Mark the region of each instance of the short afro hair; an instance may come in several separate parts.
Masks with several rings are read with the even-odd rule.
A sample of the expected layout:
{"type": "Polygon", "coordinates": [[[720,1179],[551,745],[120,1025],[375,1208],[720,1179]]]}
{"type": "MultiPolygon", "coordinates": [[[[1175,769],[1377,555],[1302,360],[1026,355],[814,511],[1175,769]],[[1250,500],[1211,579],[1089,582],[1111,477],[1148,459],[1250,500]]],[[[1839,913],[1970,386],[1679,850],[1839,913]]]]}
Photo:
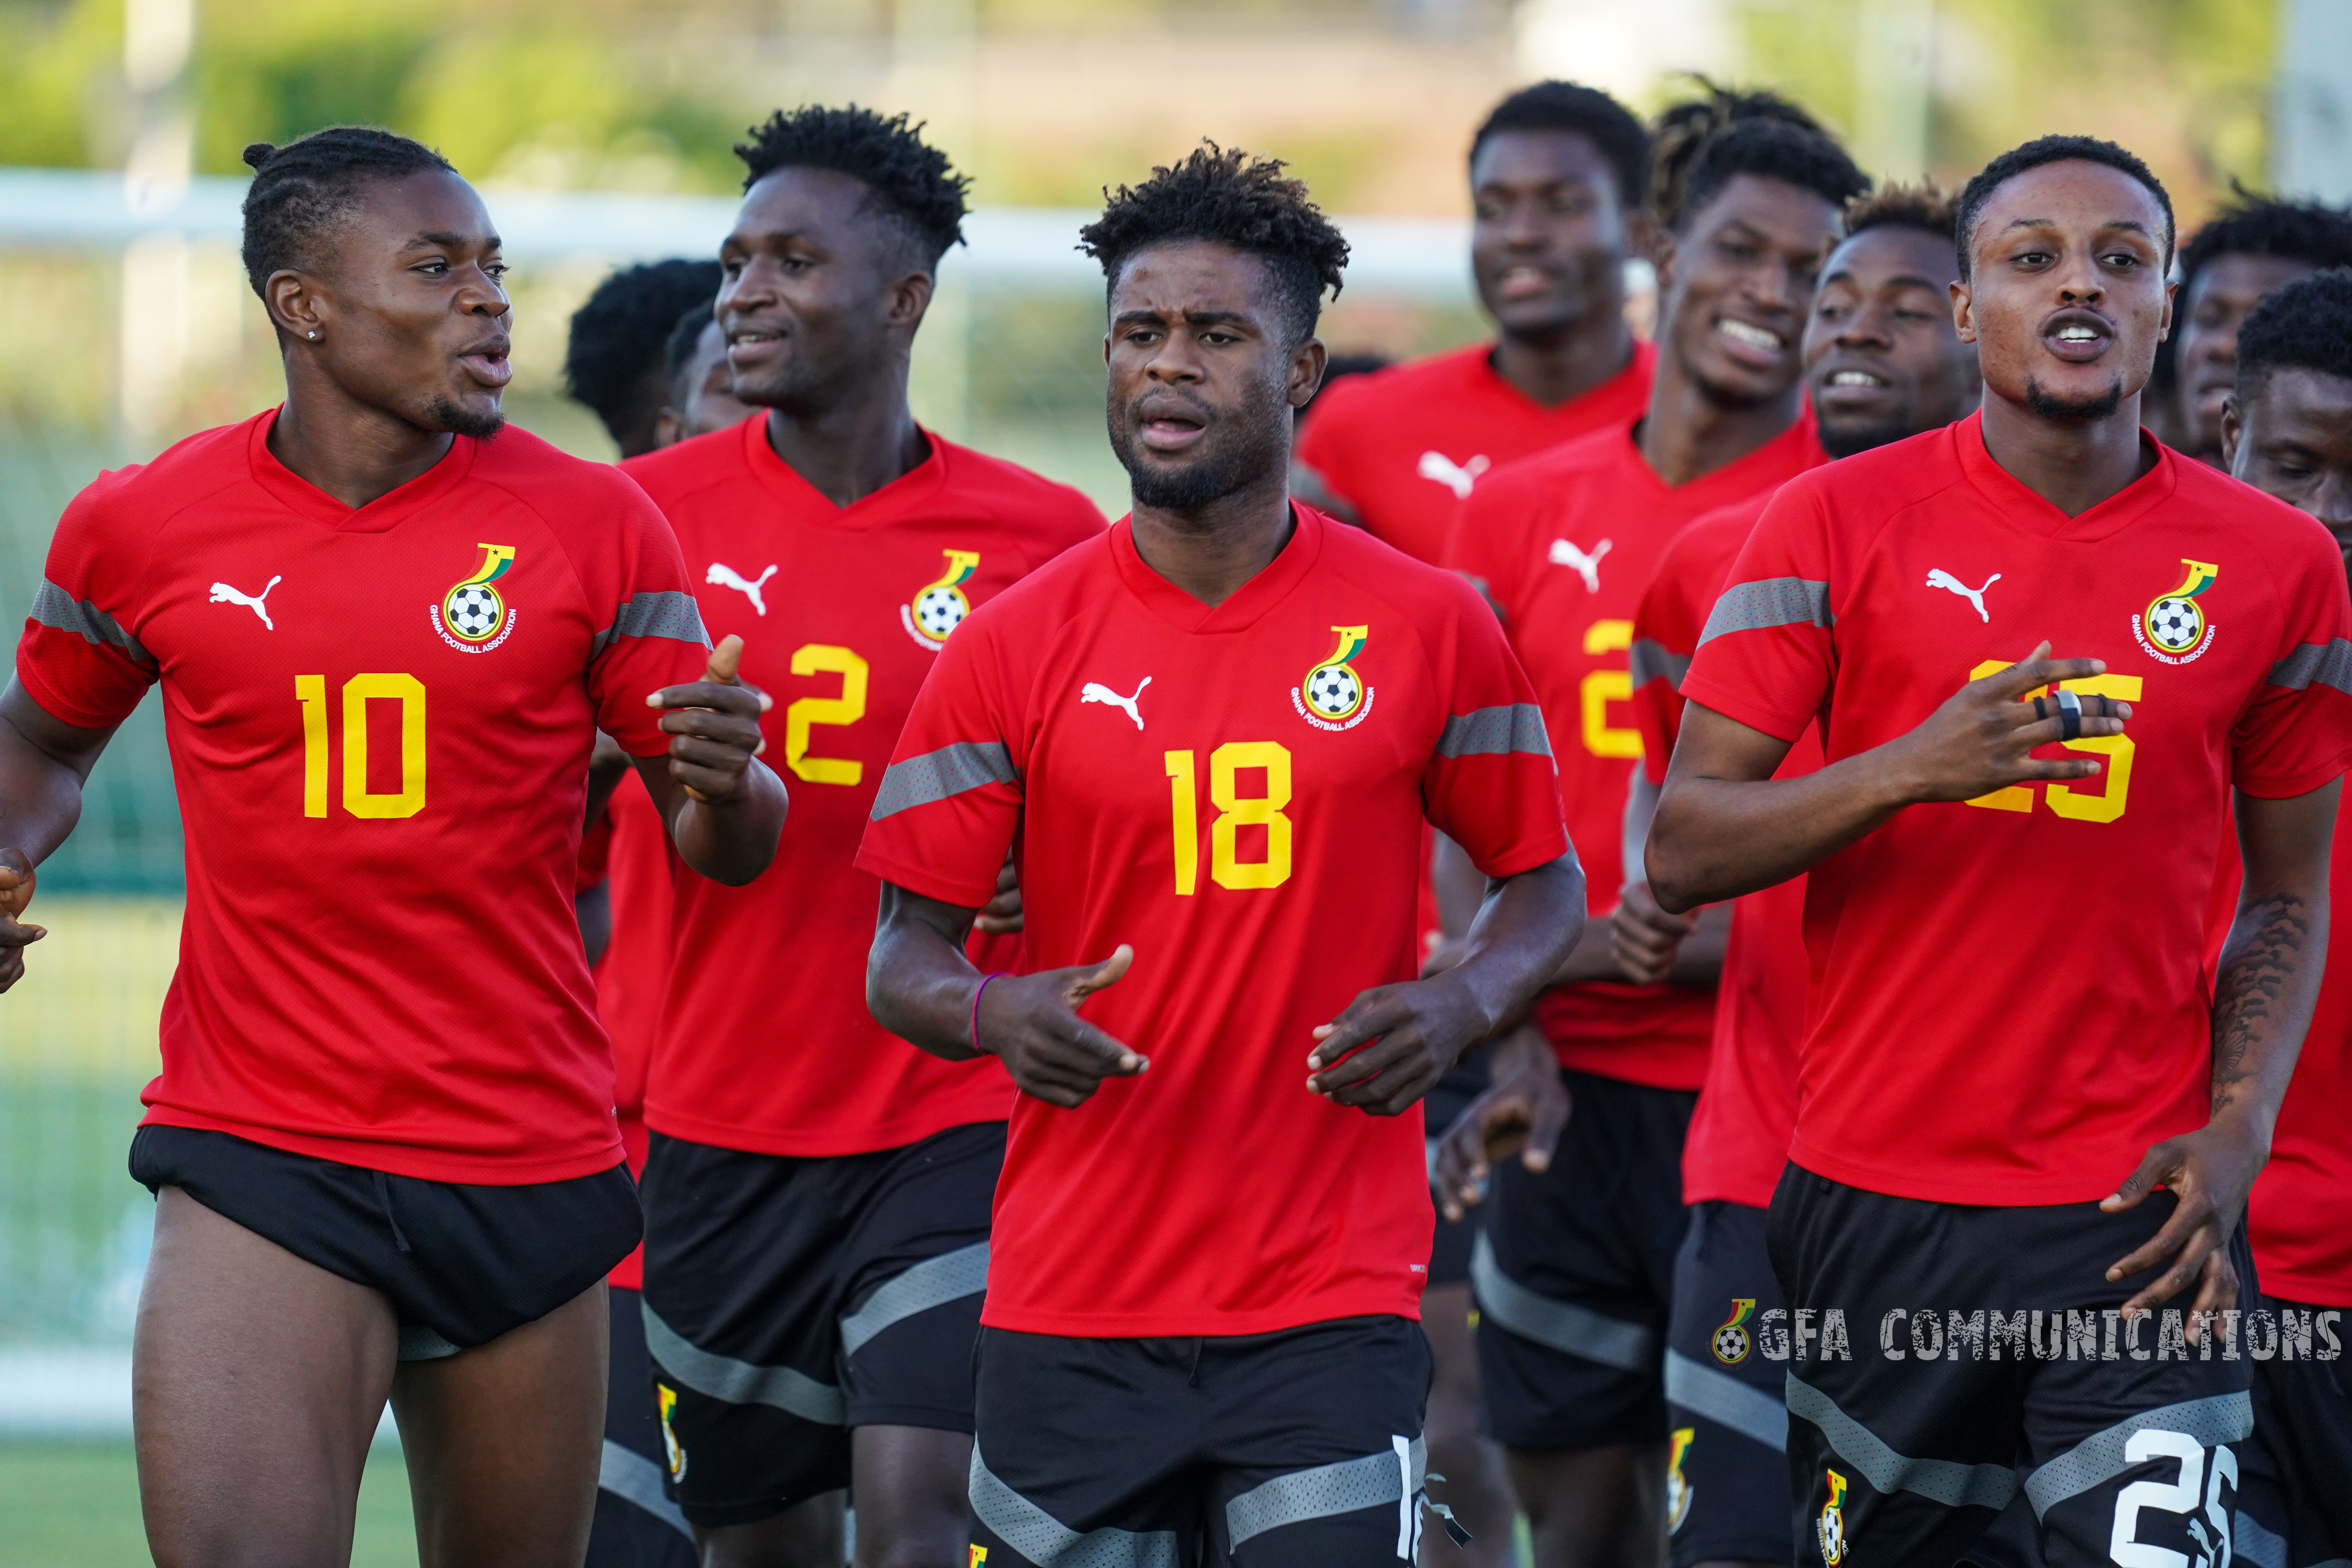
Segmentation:
{"type": "Polygon", "coordinates": [[[1557,79],[1541,81],[1514,92],[1498,103],[1475,132],[1468,157],[1473,164],[1486,143],[1497,133],[1518,132],[1581,135],[1601,155],[1612,172],[1620,205],[1630,212],[1647,203],[1651,146],[1649,134],[1637,118],[1607,92],[1557,79]]]}
{"type": "Polygon", "coordinates": [[[746,166],[744,191],[778,170],[803,166],[835,171],[861,181],[871,192],[869,209],[895,223],[925,267],[934,270],[949,247],[963,242],[961,223],[968,212],[969,178],[956,172],[945,153],[925,142],[906,113],[886,118],[876,111],[853,104],[839,108],[813,105],[772,113],[767,121],[748,131],[749,140],[732,149],[746,166]]]}
{"type": "Polygon", "coordinates": [[[1890,183],[1872,194],[1854,198],[1846,205],[1843,216],[1846,238],[1877,227],[1907,227],[1956,243],[1957,223],[1956,197],[1943,191],[1931,178],[1915,186],[1890,183]]]}
{"type": "Polygon", "coordinates": [[[1970,277],[1973,235],[1981,212],[1996,190],[2010,180],[2035,169],[2061,162],[2078,161],[2093,163],[2121,172],[2138,183],[2154,197],[2163,214],[2164,232],[2161,240],[2166,263],[2170,263],[2177,224],[2169,194],[2144,160],[2116,143],[2088,136],[2056,134],[2037,138],[1997,156],[1969,181],[1960,195],[1956,220],[1956,240],[1960,278],[1965,280],[1970,277]]]}
{"type": "Polygon", "coordinates": [[[689,309],[675,322],[663,345],[662,358],[666,377],[675,391],[678,389],[679,378],[692,361],[698,348],[702,335],[716,319],[714,302],[704,300],[689,309]]]}
{"type": "Polygon", "coordinates": [[[1696,73],[1689,78],[1698,89],[1698,96],[1675,103],[1660,113],[1651,127],[1652,160],[1647,183],[1649,205],[1661,223],[1675,226],[1685,205],[1687,179],[1701,150],[1713,136],[1735,122],[1755,119],[1773,119],[1827,136],[1827,131],[1811,114],[1791,100],[1768,90],[1727,89],[1696,73]]]}
{"type": "Polygon", "coordinates": [[[1777,118],[1759,117],[1737,121],[1711,135],[1698,150],[1683,189],[1680,205],[1669,226],[1677,233],[1685,230],[1696,216],[1736,179],[1743,175],[1770,179],[1815,195],[1835,209],[1870,190],[1871,183],[1845,152],[1827,135],[1777,118]]]}
{"type": "Polygon", "coordinates": [[[360,205],[366,185],[432,172],[456,173],[452,164],[436,152],[408,138],[374,127],[338,126],[318,131],[282,146],[258,142],[247,145],[241,156],[256,173],[243,201],[242,260],[255,294],[263,297],[268,278],[278,270],[314,268],[319,238],[345,222],[360,205]]]}
{"type": "Polygon", "coordinates": [[[2352,268],[2336,268],[2311,274],[2271,294],[2249,314],[2241,328],[2237,342],[2237,388],[2241,398],[2258,394],[2272,374],[2282,369],[2304,369],[2352,381],[2352,268]]]}
{"type": "Polygon", "coordinates": [[[2179,251],[2180,293],[2185,298],[2200,273],[2221,255],[2239,254],[2280,258],[2305,262],[2316,270],[2352,266],[2352,213],[2317,203],[2278,199],[2248,191],[2233,183],[2233,200],[2182,245],[2179,251]]]}
{"type": "Polygon", "coordinates": [[[1304,183],[1283,174],[1284,163],[1205,141],[1174,166],[1156,166],[1142,185],[1109,191],[1102,216],[1079,230],[1080,248],[1101,264],[1112,288],[1127,260],[1149,247],[1171,241],[1205,240],[1263,258],[1276,281],[1295,344],[1313,335],[1325,290],[1339,293],[1349,251],[1346,239],[1311,199],[1304,183]]]}
{"type": "Polygon", "coordinates": [[[665,341],[681,314],[698,304],[708,310],[719,286],[723,271],[717,261],[674,258],[618,270],[602,282],[572,318],[563,374],[568,395],[594,412],[618,441],[633,420],[647,374],[662,367],[665,341]]]}

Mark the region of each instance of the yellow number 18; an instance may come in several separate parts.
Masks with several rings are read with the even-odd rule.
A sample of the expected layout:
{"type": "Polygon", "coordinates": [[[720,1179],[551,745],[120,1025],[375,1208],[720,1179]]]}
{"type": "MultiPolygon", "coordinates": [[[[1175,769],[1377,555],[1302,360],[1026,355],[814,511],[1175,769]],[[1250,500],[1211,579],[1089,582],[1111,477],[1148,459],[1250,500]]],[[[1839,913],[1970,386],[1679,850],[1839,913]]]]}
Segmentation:
{"type": "MultiPolygon", "coordinates": [[[[1211,877],[1220,887],[1235,890],[1273,889],[1283,885],[1291,874],[1293,860],[1293,821],[1285,812],[1293,794],[1290,753],[1276,742],[1223,743],[1210,754],[1210,799],[1220,812],[1211,824],[1211,877]],[[1265,859],[1243,862],[1238,856],[1238,829],[1253,826],[1265,828],[1265,859]],[[1263,795],[1243,797],[1238,791],[1238,773],[1244,769],[1264,769],[1266,785],[1263,795]]],[[[1183,750],[1164,752],[1165,773],[1171,781],[1175,890],[1180,897],[1196,893],[1199,848],[1194,752],[1183,750]]]]}

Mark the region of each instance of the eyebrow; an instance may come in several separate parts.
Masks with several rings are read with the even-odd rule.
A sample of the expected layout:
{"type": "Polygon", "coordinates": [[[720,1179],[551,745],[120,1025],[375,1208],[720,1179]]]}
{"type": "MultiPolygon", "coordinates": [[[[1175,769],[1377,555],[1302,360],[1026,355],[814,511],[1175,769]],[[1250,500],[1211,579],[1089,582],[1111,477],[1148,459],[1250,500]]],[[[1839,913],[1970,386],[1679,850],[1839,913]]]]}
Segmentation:
{"type": "MultiPolygon", "coordinates": [[[[2145,238],[2154,239],[2153,232],[2144,224],[2131,219],[2111,219],[2100,224],[2099,228],[2111,230],[2118,229],[2135,233],[2145,238]]],[[[2044,216],[2015,219],[2004,227],[2004,233],[2022,228],[2054,228],[2059,226],[2057,220],[2044,216]]]]}
{"type": "Polygon", "coordinates": [[[488,249],[501,248],[501,239],[495,234],[488,235],[486,242],[479,237],[449,231],[429,231],[418,235],[410,241],[407,249],[445,248],[462,249],[478,243],[486,243],[488,249]]]}
{"type": "MultiPolygon", "coordinates": [[[[1227,324],[1254,325],[1253,318],[1244,312],[1213,310],[1187,310],[1181,314],[1186,324],[1195,326],[1227,324]]],[[[1165,313],[1156,310],[1138,310],[1122,312],[1114,318],[1114,325],[1159,323],[1169,319],[1165,313]]]]}

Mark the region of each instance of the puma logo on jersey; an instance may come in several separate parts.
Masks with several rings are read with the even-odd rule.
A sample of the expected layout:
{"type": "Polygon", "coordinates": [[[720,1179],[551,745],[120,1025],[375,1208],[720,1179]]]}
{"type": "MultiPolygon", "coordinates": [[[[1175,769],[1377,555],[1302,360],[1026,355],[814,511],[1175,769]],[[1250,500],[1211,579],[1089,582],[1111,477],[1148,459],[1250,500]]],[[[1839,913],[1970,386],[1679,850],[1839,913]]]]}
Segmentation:
{"type": "Polygon", "coordinates": [[[721,563],[712,563],[706,573],[706,584],[727,587],[743,593],[750,600],[758,614],[764,618],[766,612],[761,592],[764,584],[778,570],[777,564],[771,563],[755,580],[747,581],[732,568],[721,563]]]}
{"type": "Polygon", "coordinates": [[[1992,584],[2000,580],[2001,574],[1997,573],[1990,575],[1981,586],[1972,590],[1943,569],[1930,569],[1925,585],[1948,591],[1969,601],[1974,606],[1981,620],[1988,624],[1990,619],[1982,597],[1992,584]]]}
{"type": "Polygon", "coordinates": [[[258,595],[249,595],[225,583],[215,582],[211,585],[208,603],[233,603],[251,609],[262,622],[267,629],[274,631],[274,625],[266,606],[267,596],[282,580],[282,575],[273,575],[258,595]]]}
{"type": "Polygon", "coordinates": [[[1087,682],[1082,689],[1081,703],[1100,703],[1122,709],[1133,721],[1139,731],[1145,727],[1138,707],[1142,690],[1151,683],[1152,678],[1146,676],[1131,696],[1122,696],[1098,682],[1087,682]]]}
{"type": "Polygon", "coordinates": [[[1417,471],[1418,477],[1447,486],[1458,499],[1466,499],[1470,494],[1476,479],[1491,467],[1490,459],[1484,454],[1474,455],[1459,466],[1437,450],[1423,451],[1418,461],[1417,471]]]}
{"type": "Polygon", "coordinates": [[[1549,559],[1552,563],[1568,566],[1576,571],[1582,579],[1590,593],[1599,594],[1599,563],[1613,547],[1613,540],[1604,539],[1589,554],[1571,542],[1563,538],[1554,540],[1549,548],[1549,559]]]}

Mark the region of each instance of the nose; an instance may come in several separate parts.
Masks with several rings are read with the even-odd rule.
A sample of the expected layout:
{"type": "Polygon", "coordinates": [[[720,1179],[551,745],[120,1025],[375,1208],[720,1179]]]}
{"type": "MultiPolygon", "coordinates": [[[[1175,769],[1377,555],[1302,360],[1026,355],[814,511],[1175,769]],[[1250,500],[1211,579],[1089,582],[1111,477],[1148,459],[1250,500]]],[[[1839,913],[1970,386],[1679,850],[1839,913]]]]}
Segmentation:
{"type": "Polygon", "coordinates": [[[1832,340],[1841,347],[1892,347],[1893,335],[1885,309],[1874,304],[1856,310],[1840,327],[1832,340]]]}

